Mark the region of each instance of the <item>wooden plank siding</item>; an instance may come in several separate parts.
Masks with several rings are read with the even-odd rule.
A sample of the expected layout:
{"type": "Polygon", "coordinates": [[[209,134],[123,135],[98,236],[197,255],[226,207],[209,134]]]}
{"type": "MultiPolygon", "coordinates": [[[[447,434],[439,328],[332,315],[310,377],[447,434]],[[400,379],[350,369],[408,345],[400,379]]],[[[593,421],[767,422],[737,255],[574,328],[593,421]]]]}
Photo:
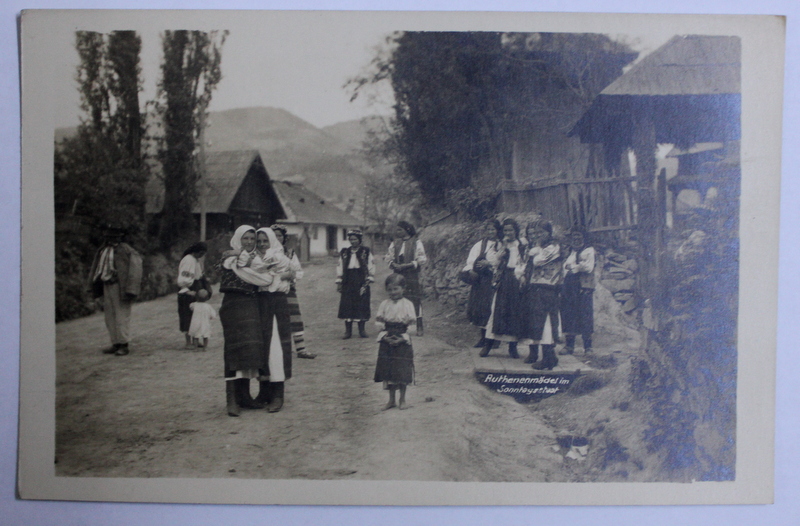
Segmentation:
{"type": "Polygon", "coordinates": [[[546,219],[565,228],[580,225],[592,232],[625,231],[634,229],[636,225],[636,201],[634,193],[635,177],[616,177],[592,179],[565,179],[541,181],[521,188],[505,188],[500,191],[498,203],[501,211],[508,213],[538,212],[546,219]]]}

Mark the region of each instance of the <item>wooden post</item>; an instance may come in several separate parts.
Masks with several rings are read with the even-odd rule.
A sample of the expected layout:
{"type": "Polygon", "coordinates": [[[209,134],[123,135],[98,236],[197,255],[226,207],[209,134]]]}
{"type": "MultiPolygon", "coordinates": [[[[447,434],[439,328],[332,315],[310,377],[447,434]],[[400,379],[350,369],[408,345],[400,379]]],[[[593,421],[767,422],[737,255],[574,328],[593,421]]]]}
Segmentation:
{"type": "Polygon", "coordinates": [[[636,157],[637,193],[637,235],[641,248],[640,275],[641,279],[640,292],[645,300],[649,299],[658,302],[658,286],[659,276],[658,259],[660,237],[658,234],[659,222],[655,183],[656,175],[656,145],[655,126],[652,101],[644,96],[642,102],[633,109],[633,147],[636,157]]]}
{"type": "Polygon", "coordinates": [[[205,110],[201,108],[200,119],[199,142],[199,160],[198,164],[199,170],[199,177],[198,184],[200,191],[199,199],[200,203],[200,241],[206,241],[207,231],[206,218],[206,182],[205,173],[206,169],[205,148],[205,137],[206,117],[205,110]]]}

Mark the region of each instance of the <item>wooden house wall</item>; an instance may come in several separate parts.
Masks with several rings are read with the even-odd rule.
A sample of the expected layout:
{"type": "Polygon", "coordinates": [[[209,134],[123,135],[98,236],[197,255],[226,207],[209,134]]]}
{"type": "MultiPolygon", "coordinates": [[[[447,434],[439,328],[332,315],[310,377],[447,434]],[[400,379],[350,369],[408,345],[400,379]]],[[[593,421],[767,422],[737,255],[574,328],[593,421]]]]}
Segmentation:
{"type": "Polygon", "coordinates": [[[229,210],[232,215],[240,215],[252,217],[262,217],[265,224],[272,224],[279,219],[286,219],[277,196],[269,183],[268,178],[262,167],[254,163],[251,167],[231,203],[229,210]]]}

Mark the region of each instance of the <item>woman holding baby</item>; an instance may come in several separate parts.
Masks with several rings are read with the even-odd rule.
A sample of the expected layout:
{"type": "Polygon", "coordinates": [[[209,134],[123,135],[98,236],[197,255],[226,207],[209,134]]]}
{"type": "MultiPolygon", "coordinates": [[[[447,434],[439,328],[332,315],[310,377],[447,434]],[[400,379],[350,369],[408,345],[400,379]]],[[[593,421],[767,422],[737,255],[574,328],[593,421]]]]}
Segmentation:
{"type": "Polygon", "coordinates": [[[284,382],[291,377],[291,333],[288,304],[286,296],[293,275],[291,265],[273,231],[268,228],[257,229],[244,224],[236,230],[231,240],[231,249],[223,254],[220,272],[220,290],[224,295],[219,313],[225,341],[224,350],[227,409],[229,416],[239,416],[240,409],[260,409],[266,404],[269,412],[277,412],[282,408],[284,396],[284,382]],[[254,401],[250,395],[249,383],[254,378],[259,380],[260,392],[254,401]]]}

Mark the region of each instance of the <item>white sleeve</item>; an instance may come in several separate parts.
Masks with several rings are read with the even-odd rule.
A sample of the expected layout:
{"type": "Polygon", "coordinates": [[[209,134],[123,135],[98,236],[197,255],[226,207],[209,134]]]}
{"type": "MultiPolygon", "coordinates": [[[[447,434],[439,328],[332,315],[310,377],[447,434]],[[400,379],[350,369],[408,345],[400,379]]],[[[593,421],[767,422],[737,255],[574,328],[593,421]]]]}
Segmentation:
{"type": "Polygon", "coordinates": [[[419,239],[416,242],[415,252],[414,267],[418,269],[422,266],[428,261],[427,256],[425,252],[423,243],[419,239]]]}
{"type": "Polygon", "coordinates": [[[387,254],[384,257],[385,262],[390,263],[394,261],[395,246],[395,242],[393,241],[392,241],[389,246],[387,250],[387,254]]]}
{"type": "Polygon", "coordinates": [[[367,269],[368,273],[366,280],[368,284],[374,282],[375,271],[375,267],[374,258],[371,250],[368,255],[367,269]]]}
{"type": "MultiPolygon", "coordinates": [[[[483,241],[478,241],[471,249],[468,256],[466,263],[462,271],[468,271],[473,270],[474,265],[477,259],[480,254],[480,248],[483,241]]],[[[488,258],[488,243],[487,245],[487,260],[488,258]]]]}
{"type": "Polygon", "coordinates": [[[290,268],[295,274],[295,280],[299,280],[303,278],[304,272],[298,258],[295,252],[291,260],[290,268]]]}
{"type": "Polygon", "coordinates": [[[196,261],[191,255],[187,255],[181,260],[178,271],[177,285],[180,287],[182,292],[188,289],[193,283],[198,276],[195,276],[196,265],[196,261]]]}
{"type": "Polygon", "coordinates": [[[343,271],[343,265],[342,261],[343,259],[340,252],[338,259],[337,257],[336,279],[335,283],[342,283],[343,271]]]}
{"type": "Polygon", "coordinates": [[[534,254],[532,249],[529,253],[533,258],[533,266],[538,267],[543,266],[558,258],[560,255],[560,246],[554,243],[541,249],[534,254]]]}
{"type": "Polygon", "coordinates": [[[576,256],[577,265],[572,272],[576,272],[593,273],[595,266],[595,251],[593,247],[588,247],[576,256]]]}

